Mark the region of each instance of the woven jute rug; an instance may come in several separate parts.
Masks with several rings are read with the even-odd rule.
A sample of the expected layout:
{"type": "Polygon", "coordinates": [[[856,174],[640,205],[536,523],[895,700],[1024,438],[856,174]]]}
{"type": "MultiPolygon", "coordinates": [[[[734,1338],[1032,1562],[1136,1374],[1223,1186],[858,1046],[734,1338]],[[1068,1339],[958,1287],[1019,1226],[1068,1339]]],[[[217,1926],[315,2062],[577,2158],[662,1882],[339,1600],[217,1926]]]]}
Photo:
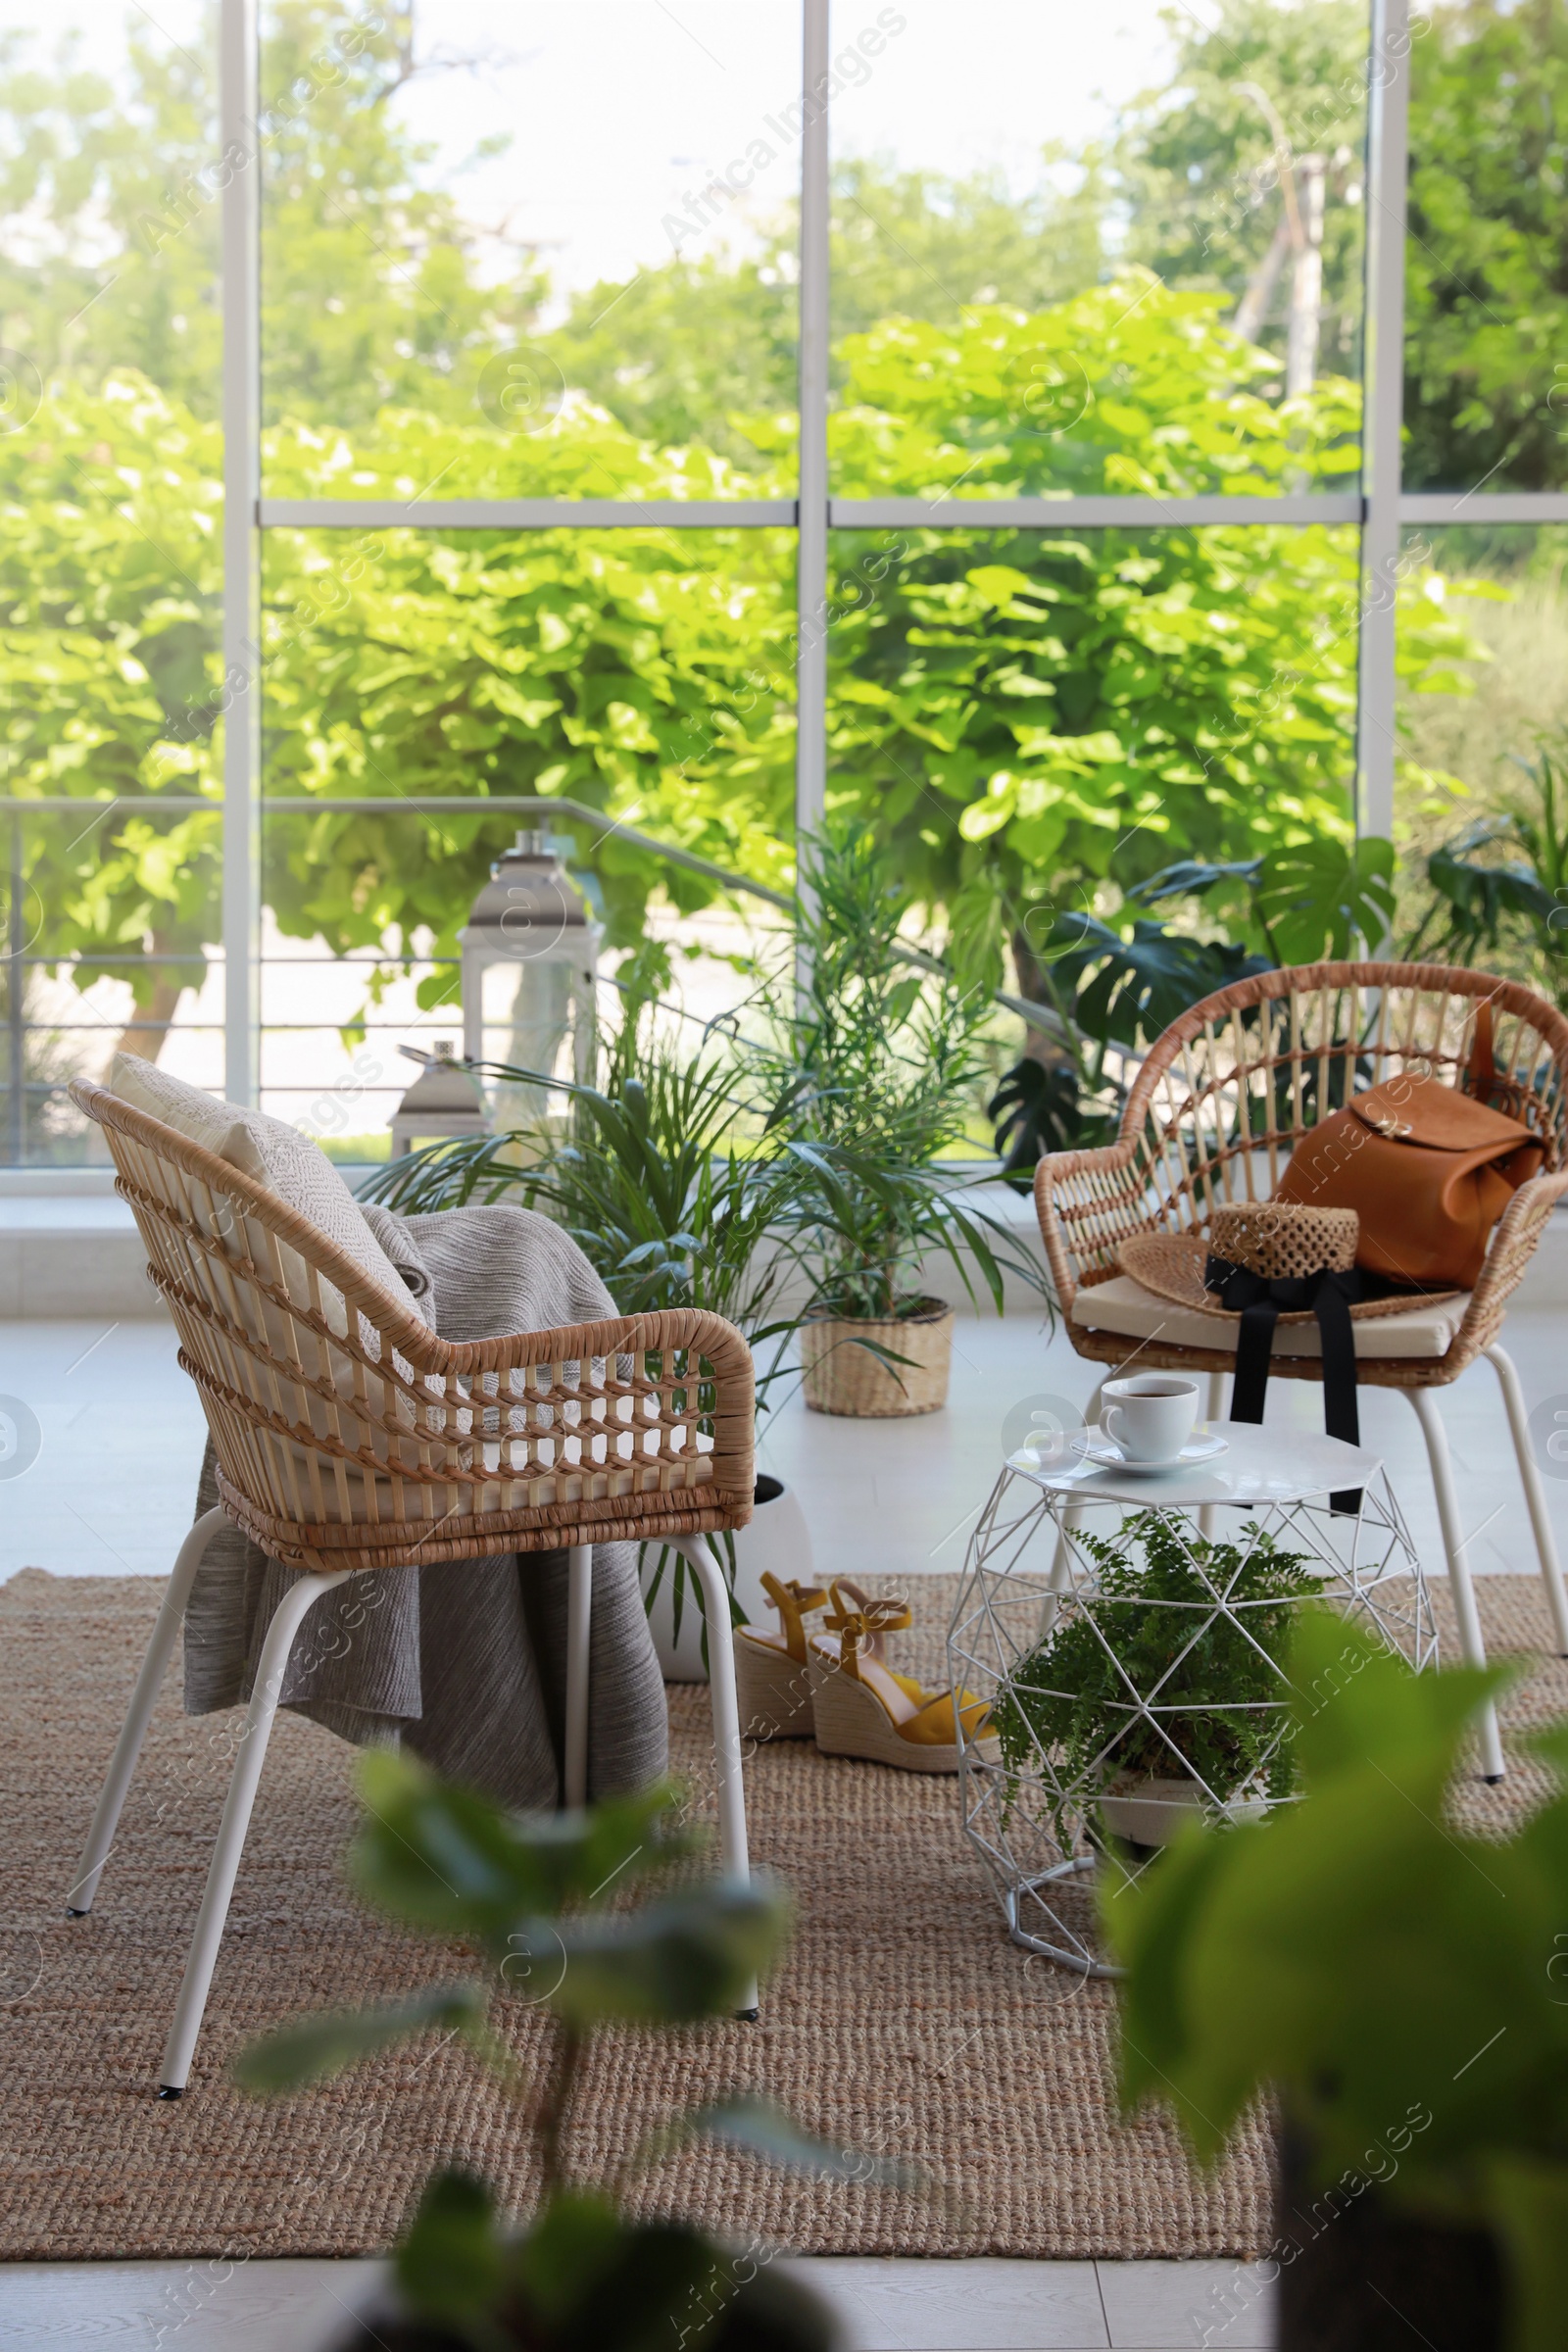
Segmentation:
{"type": "MultiPolygon", "coordinates": [[[[4,2059],[0,2258],[352,2255],[386,2246],[435,2163],[458,2160],[489,2173],[510,2208],[525,2212],[534,2193],[526,2123],[460,2046],[428,2039],[303,2096],[260,2105],[228,2085],[226,2064],[241,2041],[297,2010],[372,2001],[473,1971],[462,1953],[407,1938],[365,1913],[344,1885],[340,1859],[355,1823],[351,1749],[288,1714],[278,1719],[187,2098],[156,2101],[157,2068],[232,1757],[238,1715],[187,1721],[175,1711],[172,1675],[91,1919],[69,1922],[61,1906],[159,1595],[149,1580],[61,1580],[26,1570],[0,1592],[0,2028],[4,2059]]],[[[761,1748],[747,1769],[755,1854],[794,1889],[799,1932],[757,2025],[604,2037],[576,2111],[571,2151],[583,2178],[604,2177],[683,2107],[743,2088],[766,2095],[835,2146],[914,2164],[932,2184],[927,2195],[777,2171],[743,2153],[690,2143],[630,2176],[633,2208],[681,2213],[734,2237],[800,2251],[1132,2257],[1255,2255],[1269,2236],[1269,2140],[1261,2123],[1248,2126],[1221,2170],[1200,2179],[1162,2117],[1117,2120],[1113,2091],[1114,1989],[1081,1984],[1012,1946],[958,1831],[955,1783],[823,1758],[807,1742],[761,1748]]],[[[1480,1579],[1489,1639],[1498,1650],[1544,1648],[1548,1625],[1533,1579],[1480,1579]]],[[[708,1773],[706,1690],[671,1691],[676,1762],[700,1788],[708,1773]]],[[[937,1672],[954,1584],[933,1578],[916,1586],[915,1671],[937,1672]]],[[[1531,1766],[1463,1801],[1477,1821],[1500,1829],[1542,1791],[1544,1777],[1531,1766]]],[[[1539,1666],[1508,1709],[1515,1728],[1568,1708],[1568,1666],[1539,1666]]],[[[546,2045],[541,2019],[515,1991],[501,2005],[521,2065],[537,2077],[546,2045]]]]}

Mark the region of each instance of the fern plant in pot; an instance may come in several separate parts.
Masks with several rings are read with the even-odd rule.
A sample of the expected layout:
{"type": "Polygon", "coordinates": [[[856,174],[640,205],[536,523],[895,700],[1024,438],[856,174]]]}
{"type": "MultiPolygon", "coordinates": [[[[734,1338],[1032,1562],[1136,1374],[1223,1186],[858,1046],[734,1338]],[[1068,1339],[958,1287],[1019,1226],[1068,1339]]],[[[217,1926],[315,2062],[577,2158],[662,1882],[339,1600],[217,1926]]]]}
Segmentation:
{"type": "Polygon", "coordinates": [[[1154,1847],[1166,1844],[1198,1810],[1251,1819],[1291,1792],[1295,1766],[1287,1730],[1285,1660],[1295,1614],[1321,1590],[1317,1579],[1254,1524],[1236,1542],[1211,1541],[1152,1510],[1132,1516],[1114,1539],[1080,1530],[1074,1539],[1095,1564],[1035,1648],[1017,1662],[1003,1685],[994,1712],[1002,1761],[1018,1800],[1042,1804],[1063,1854],[1071,1854],[1086,1827],[1096,1841],[1154,1847]]]}

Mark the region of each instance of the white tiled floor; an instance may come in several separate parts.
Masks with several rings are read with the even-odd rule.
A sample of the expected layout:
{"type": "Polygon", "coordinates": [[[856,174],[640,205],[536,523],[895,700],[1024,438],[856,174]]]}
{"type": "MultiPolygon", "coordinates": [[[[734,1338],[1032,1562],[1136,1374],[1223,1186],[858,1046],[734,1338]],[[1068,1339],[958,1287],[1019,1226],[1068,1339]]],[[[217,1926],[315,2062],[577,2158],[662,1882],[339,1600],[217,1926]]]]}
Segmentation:
{"type": "Polygon", "coordinates": [[[0,1462],[0,1580],[30,1564],[60,1575],[168,1574],[184,1526],[190,1523],[205,1427],[194,1388],[177,1367],[173,1328],[163,1320],[95,1323],[63,1320],[0,1323],[0,1414],[12,1397],[29,1409],[42,1434],[38,1459],[24,1470],[19,1452],[0,1462]]]}
{"type": "MultiPolygon", "coordinates": [[[[37,1418],[42,1442],[38,1462],[19,1474],[0,1446],[0,1581],[29,1563],[59,1574],[167,1573],[191,1511],[203,1426],[193,1388],[177,1369],[172,1330],[159,1321],[0,1322],[0,1415],[16,1397],[37,1418]]],[[[795,1396],[778,1410],[762,1437],[761,1463],[798,1488],[815,1544],[817,1573],[922,1575],[958,1569],[969,1529],[1006,1450],[1027,1429],[1034,1408],[1081,1409],[1093,1390],[1095,1371],[1034,1318],[1021,1314],[957,1324],[951,1401],[945,1413],[904,1421],[864,1422],[808,1413],[795,1396]]],[[[1441,1397],[1475,1572],[1530,1569],[1535,1557],[1494,1371],[1479,1362],[1441,1397]]],[[[1422,1440],[1410,1404],[1397,1393],[1362,1390],[1362,1442],[1383,1451],[1420,1552],[1433,1569],[1443,1560],[1422,1440]]],[[[1568,1309],[1525,1307],[1510,1317],[1506,1335],[1532,1409],[1568,1408],[1568,1309]]],[[[1320,1393],[1306,1384],[1273,1383],[1268,1419],[1316,1426],[1320,1393]]],[[[1542,1459],[1559,1543],[1568,1553],[1568,1463],[1542,1459]]]]}
{"type": "MultiPolygon", "coordinates": [[[[164,1324],[0,1323],[0,1416],[20,1398],[42,1430],[38,1459],[0,1458],[0,1579],[30,1563],[58,1574],[166,1574],[190,1513],[202,1438],[202,1419],[164,1324]]],[[[958,1324],[951,1404],[941,1416],[872,1424],[808,1414],[797,1399],[783,1405],[764,1435],[763,1463],[799,1488],[821,1573],[929,1574],[960,1567],[968,1529],[1004,1456],[1039,1407],[1082,1406],[1095,1373],[1027,1315],[958,1324]]],[[[1002,2352],[1006,2348],[1147,2352],[1206,2342],[1251,2352],[1270,2343],[1269,2299],[1244,2266],[1226,2263],[939,2263],[832,2259],[803,2265],[836,2301],[854,2352],[1002,2352]]],[[[13,2266],[0,2271],[0,2348],[166,2345],[173,2334],[181,2352],[231,2344],[257,2352],[307,2352],[348,2282],[351,2265],[254,2262],[224,2277],[211,2264],[13,2266]]],[[[1480,1364],[1442,1400],[1477,1572],[1532,1569],[1535,1557],[1493,1373],[1480,1364]]],[[[1426,1564],[1442,1561],[1423,1447],[1411,1408],[1396,1394],[1362,1392],[1363,1442],[1383,1450],[1426,1564]]],[[[1568,1408],[1564,1310],[1524,1307],[1506,1334],[1533,1408],[1568,1408]]],[[[1269,1419],[1312,1425],[1321,1406],[1317,1390],[1276,1382],[1269,1419]]],[[[1568,1464],[1547,1463],[1549,1504],[1560,1542],[1568,1550],[1568,1464]]]]}
{"type": "MultiPolygon", "coordinates": [[[[830,2300],[841,2320],[843,2352],[1158,2352],[1206,2344],[1236,2352],[1264,2352],[1272,2342],[1269,2293],[1244,2265],[1229,2263],[1038,2263],[1010,2260],[941,2262],[825,2258],[790,2264],[830,2300]]],[[[104,2343],[175,2352],[314,2352],[329,2342],[363,2266],[295,2260],[232,2266],[219,2262],[73,2266],[19,2265],[0,2271],[0,2352],[82,2352],[104,2343]]]]}

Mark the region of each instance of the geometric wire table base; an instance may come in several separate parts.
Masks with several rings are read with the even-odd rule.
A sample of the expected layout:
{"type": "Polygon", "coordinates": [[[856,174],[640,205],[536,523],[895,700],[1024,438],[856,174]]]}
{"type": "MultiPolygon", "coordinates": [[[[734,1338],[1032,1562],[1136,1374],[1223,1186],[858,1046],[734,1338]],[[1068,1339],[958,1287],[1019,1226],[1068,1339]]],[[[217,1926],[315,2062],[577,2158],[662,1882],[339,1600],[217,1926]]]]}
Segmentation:
{"type": "MultiPolygon", "coordinates": [[[[1085,1977],[1119,1976],[1097,1948],[1096,1896],[1131,1885],[1193,1807],[1229,1819],[1255,1817],[1283,1794],[1286,1679],[1278,1658],[1282,1620],[1301,1599],[1281,1598],[1269,1573],[1275,1554],[1293,1554],[1318,1588],[1307,1596],[1340,1608],[1420,1671],[1437,1663],[1438,1640],[1429,1592],[1397,1504],[1375,1456],[1339,1452],[1363,1473],[1360,1513],[1332,1511],[1326,1486],[1295,1493],[1289,1471],[1249,1482],[1272,1490],[1219,1500],[1054,1470],[1026,1452],[1004,1466],[970,1541],[949,1634],[949,1680],[1006,1712],[1010,1754],[991,1761],[971,1739],[960,1756],[961,1816],[1016,1943],[1085,1977]],[[1053,1659],[1070,1655],[1101,1669],[1100,1724],[1073,1755],[1030,1720],[1048,1710],[1056,1724],[1079,1686],[1053,1681],[1053,1659]],[[1200,1642],[1247,1664],[1271,1694],[1230,1704],[1185,1690],[1181,1672],[1200,1642]],[[1165,1564],[1164,1584],[1190,1597],[1151,1598],[1142,1587],[1156,1578],[1106,1565],[1094,1541],[1134,1521],[1139,1548],[1165,1564]],[[1188,1753],[1205,1740],[1250,1759],[1242,1788],[1216,1789],[1188,1753]]],[[[1242,1432],[1246,1460],[1256,1456],[1261,1429],[1242,1432]]],[[[1334,1487],[1354,1483],[1340,1469],[1334,1487]]],[[[1329,1442],[1312,1440],[1314,1460],[1329,1442]]]]}

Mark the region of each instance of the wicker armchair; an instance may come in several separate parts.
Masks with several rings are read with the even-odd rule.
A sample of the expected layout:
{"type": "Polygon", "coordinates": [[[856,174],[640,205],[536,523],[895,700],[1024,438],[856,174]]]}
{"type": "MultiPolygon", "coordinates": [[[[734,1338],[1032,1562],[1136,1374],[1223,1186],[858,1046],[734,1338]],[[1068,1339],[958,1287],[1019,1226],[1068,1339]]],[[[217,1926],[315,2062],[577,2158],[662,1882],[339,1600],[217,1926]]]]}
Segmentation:
{"type": "MultiPolygon", "coordinates": [[[[171,1311],[215,1442],[221,1503],[194,1526],[176,1560],[68,1903],[74,1917],[90,1910],[201,1556],[225,1515],[299,1575],[269,1627],[162,2070],[159,2095],[178,2097],[186,2083],[278,1695],[296,1634],[313,1601],[356,1572],[447,1562],[506,1550],[570,1549],[564,1782],[568,1805],[586,1800],[592,1543],[655,1537],[679,1548],[700,1580],[710,1625],[729,1626],[727,1586],[704,1531],[744,1526],[754,1507],[753,1364],[745,1339],[708,1312],[669,1312],[454,1346],[433,1335],[407,1301],[383,1291],[311,1223],[241,1172],[97,1086],[74,1084],[73,1098],[103,1130],[148,1252],[150,1279],[171,1311]]],[[[722,1868],[735,1879],[749,1875],[739,1725],[731,1644],[711,1643],[711,1690],[722,1868]]]]}
{"type": "MultiPolygon", "coordinates": [[[[1210,1415],[1219,1413],[1233,1351],[1204,1342],[1200,1317],[1170,1306],[1141,1313],[1115,1258],[1119,1244],[1145,1230],[1204,1231],[1216,1204],[1271,1197],[1296,1142],[1348,1097],[1417,1063],[1452,1084],[1466,1071],[1478,1004],[1493,1004],[1498,1104],[1536,1129],[1545,1145],[1544,1172],[1520,1187],[1495,1229],[1480,1280],[1462,1305],[1357,1323],[1358,1379],[1397,1390],[1409,1396],[1425,1436],[1464,1655],[1475,1665],[1486,1661],[1446,1440],[1433,1395],[1483,1354],[1497,1372],[1560,1650],[1568,1655],[1568,1606],[1516,1369],[1497,1342],[1506,1309],[1555,1204],[1568,1189],[1568,1021],[1529,989],[1483,974],[1438,965],[1334,961],[1255,975],[1199,1003],[1162,1034],[1137,1075],[1114,1146],[1044,1156],[1034,1190],[1044,1244],[1073,1348],[1091,1362],[1208,1373],[1210,1415]]],[[[1275,1376],[1321,1381],[1315,1327],[1276,1336],[1275,1376]]],[[[1483,1772],[1496,1778],[1504,1767],[1494,1719],[1483,1730],[1483,1772]]]]}

